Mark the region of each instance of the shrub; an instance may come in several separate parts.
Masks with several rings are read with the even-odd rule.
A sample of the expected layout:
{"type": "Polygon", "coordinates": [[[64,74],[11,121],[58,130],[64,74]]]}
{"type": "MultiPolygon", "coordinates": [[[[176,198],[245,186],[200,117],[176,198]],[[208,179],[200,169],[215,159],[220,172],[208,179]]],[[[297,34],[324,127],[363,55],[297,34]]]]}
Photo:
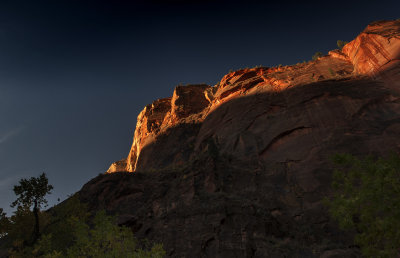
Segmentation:
{"type": "Polygon", "coordinates": [[[98,212],[92,220],[86,204],[81,203],[77,194],[73,195],[69,199],[46,211],[40,211],[40,206],[48,202],[44,197],[52,189],[44,173],[40,177],[20,180],[20,184],[14,187],[14,191],[19,198],[14,203],[18,208],[9,219],[0,207],[0,250],[8,250],[9,257],[94,257],[137,257],[160,258],[166,256],[161,244],[156,244],[145,249],[139,248],[130,228],[121,227],[116,224],[116,218],[106,215],[104,211],[98,212]],[[33,212],[29,207],[34,206],[33,212]],[[35,237],[33,242],[31,236],[35,237]]]}
{"type": "Polygon", "coordinates": [[[386,159],[381,158],[377,159],[370,157],[360,159],[348,154],[335,155],[334,162],[340,166],[340,169],[334,171],[332,186],[334,190],[333,196],[330,200],[326,199],[331,216],[338,221],[341,228],[356,232],[355,239],[355,243],[360,246],[362,253],[367,257],[399,257],[400,237],[400,161],[399,155],[393,155],[386,159]]]}
{"type": "Polygon", "coordinates": [[[345,45],[350,42],[339,40],[337,40],[337,45],[340,50],[342,50],[342,49],[344,46],[345,45]]]}
{"type": "Polygon", "coordinates": [[[161,258],[165,256],[165,252],[162,248],[162,245],[154,245],[150,251],[147,251],[137,248],[137,241],[134,237],[132,232],[129,228],[118,226],[115,222],[115,218],[107,215],[104,211],[100,211],[96,215],[93,221],[94,224],[92,228],[78,220],[75,220],[74,225],[75,225],[74,229],[75,243],[67,251],[67,257],[146,257],[161,258]]]}
{"type": "Polygon", "coordinates": [[[316,52],[312,57],[312,61],[313,59],[314,61],[323,56],[324,55],[320,52],[316,52]]]}

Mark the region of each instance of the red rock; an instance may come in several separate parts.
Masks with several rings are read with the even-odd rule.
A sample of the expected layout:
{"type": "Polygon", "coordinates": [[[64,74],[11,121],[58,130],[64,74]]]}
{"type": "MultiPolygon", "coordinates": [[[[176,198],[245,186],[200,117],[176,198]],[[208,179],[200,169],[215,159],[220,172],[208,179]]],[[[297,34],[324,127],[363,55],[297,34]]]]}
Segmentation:
{"type": "Polygon", "coordinates": [[[111,165],[107,171],[107,173],[120,172],[127,171],[127,159],[123,159],[118,161],[117,161],[111,164],[111,165]]]}
{"type": "Polygon", "coordinates": [[[163,122],[165,117],[170,110],[171,106],[171,99],[169,98],[155,100],[152,104],[148,105],[142,110],[137,119],[137,123],[134,135],[133,143],[131,149],[127,158],[127,162],[126,171],[135,171],[136,163],[142,149],[147,145],[151,143],[155,140],[156,135],[160,132],[161,128],[163,122]]]}
{"type": "Polygon", "coordinates": [[[329,51],[328,55],[334,58],[336,58],[341,59],[346,61],[350,61],[350,58],[340,50],[336,49],[336,50],[329,51]]]}
{"type": "Polygon", "coordinates": [[[394,21],[385,21],[375,22],[367,26],[367,28],[354,40],[344,46],[342,51],[349,57],[354,66],[355,73],[373,75],[382,71],[392,62],[399,61],[400,59],[400,20],[394,21]]]}
{"type": "MultiPolygon", "coordinates": [[[[371,75],[385,82],[387,86],[393,89],[400,88],[400,21],[382,21],[370,24],[357,38],[344,46],[342,51],[338,50],[330,51],[328,56],[322,57],[315,61],[290,66],[269,68],[265,67],[255,68],[248,68],[232,72],[224,76],[216,86],[200,85],[177,86],[173,93],[173,97],[159,100],[148,106],[139,114],[132,147],[126,160],[126,166],[123,160],[112,164],[108,172],[112,172],[124,170],[132,172],[136,170],[138,160],[144,147],[156,141],[158,137],[169,129],[179,125],[202,123],[207,116],[222,104],[241,97],[268,92],[276,92],[322,80],[345,78],[356,74],[371,75]]],[[[185,162],[181,157],[171,158],[181,164],[185,162]]],[[[146,152],[146,157],[142,157],[142,160],[147,160],[154,154],[146,152]]],[[[151,168],[144,165],[139,165],[142,169],[151,168]]],[[[177,151],[177,156],[182,156],[181,152],[177,151]]]]}
{"type": "MultiPolygon", "coordinates": [[[[264,67],[239,70],[225,75],[217,86],[211,87],[207,85],[199,85],[177,86],[174,91],[172,98],[161,99],[147,106],[138,116],[134,139],[132,147],[126,160],[126,166],[121,162],[112,164],[107,172],[125,171],[134,172],[138,165],[139,156],[142,155],[141,160],[150,160],[153,154],[146,150],[144,155],[142,149],[150,143],[154,143],[160,135],[164,134],[169,129],[180,125],[180,134],[187,123],[190,129],[192,124],[200,124],[211,113],[223,103],[228,102],[239,97],[268,92],[278,92],[296,86],[303,85],[308,83],[331,78],[344,78],[352,73],[353,68],[349,61],[339,59],[331,57],[323,57],[317,61],[306,63],[298,64],[291,67],[280,67],[268,68],[264,67]]],[[[174,160],[178,163],[173,162],[169,165],[174,166],[181,165],[188,160],[182,159],[183,153],[177,149],[175,158],[170,158],[170,162],[174,160]]],[[[155,162],[144,162],[152,166],[148,167],[144,163],[138,166],[143,169],[157,169],[161,167],[155,167],[155,162]]],[[[180,144],[192,144],[184,141],[180,144]]],[[[160,165],[165,166],[164,161],[160,165]]]]}
{"type": "Polygon", "coordinates": [[[131,227],[138,237],[163,242],[169,257],[352,257],[358,251],[351,248],[353,234],[339,231],[336,224],[330,220],[322,203],[322,198],[331,194],[330,185],[333,166],[329,158],[335,153],[348,152],[355,155],[384,155],[391,151],[399,152],[400,148],[399,21],[386,21],[370,24],[359,36],[344,47],[342,52],[337,50],[315,61],[282,67],[244,69],[226,74],[216,86],[199,85],[177,86],[171,98],[158,100],[148,106],[139,114],[133,143],[127,159],[116,162],[110,167],[109,172],[124,170],[137,173],[114,173],[96,178],[84,186],[80,193],[93,209],[106,208],[108,212],[120,214],[120,223],[131,227]],[[323,241],[333,243],[330,248],[323,241]]]}

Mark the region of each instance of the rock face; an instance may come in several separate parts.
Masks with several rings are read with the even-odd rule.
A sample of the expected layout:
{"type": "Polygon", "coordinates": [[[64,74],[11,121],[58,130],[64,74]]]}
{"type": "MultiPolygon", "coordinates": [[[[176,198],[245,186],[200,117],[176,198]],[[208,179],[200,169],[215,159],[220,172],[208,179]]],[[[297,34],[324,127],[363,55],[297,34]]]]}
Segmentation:
{"type": "MultiPolygon", "coordinates": [[[[133,143],[127,159],[121,160],[116,162],[111,165],[107,172],[127,171],[132,172],[140,168],[148,169],[155,165],[153,161],[153,152],[148,154],[142,151],[145,147],[161,140],[159,138],[156,142],[157,137],[163,137],[168,130],[176,126],[181,128],[190,123],[187,130],[192,130],[192,124],[197,122],[201,117],[201,112],[211,103],[207,97],[208,93],[212,88],[207,85],[190,85],[188,86],[177,86],[174,91],[172,98],[159,99],[144,108],[138,117],[133,143]]],[[[187,160],[183,160],[177,156],[185,151],[181,149],[177,149],[176,151],[166,155],[175,154],[174,163],[178,164],[187,160]]],[[[158,165],[163,167],[170,164],[162,163],[158,165]]],[[[191,142],[180,142],[184,146],[191,142]]],[[[153,148],[156,152],[160,151],[153,148]]],[[[166,149],[169,153],[171,150],[166,149]]]]}
{"type": "Polygon", "coordinates": [[[343,48],[343,53],[349,57],[353,64],[355,72],[361,74],[375,74],[387,69],[392,66],[400,64],[400,20],[396,21],[381,21],[372,23],[354,40],[347,44],[343,48]]]}
{"type": "Polygon", "coordinates": [[[139,114],[132,147],[127,158],[112,164],[107,174],[97,177],[85,185],[80,192],[81,198],[94,209],[104,208],[110,212],[119,214],[120,223],[131,227],[139,238],[145,238],[163,243],[170,257],[357,257],[359,252],[353,247],[351,233],[340,232],[334,222],[330,220],[321,201],[324,196],[329,196],[332,165],[330,158],[334,153],[347,152],[357,155],[373,154],[381,155],[400,150],[400,85],[399,44],[400,21],[382,21],[370,24],[357,38],[346,45],[342,51],[335,50],[315,61],[282,67],[244,69],[229,73],[216,86],[200,85],[177,86],[172,97],[155,101],[139,114]],[[119,171],[136,173],[110,173],[119,171]]]}

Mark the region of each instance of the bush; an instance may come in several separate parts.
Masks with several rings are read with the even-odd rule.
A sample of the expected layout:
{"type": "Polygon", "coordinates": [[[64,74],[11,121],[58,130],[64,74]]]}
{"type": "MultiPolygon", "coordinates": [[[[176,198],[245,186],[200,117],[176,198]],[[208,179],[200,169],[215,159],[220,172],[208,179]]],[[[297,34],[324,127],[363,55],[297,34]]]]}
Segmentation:
{"type": "Polygon", "coordinates": [[[316,52],[312,57],[312,61],[313,59],[314,61],[323,56],[324,55],[320,52],[316,52]]]}
{"type": "Polygon", "coordinates": [[[400,237],[400,161],[399,155],[393,155],[386,159],[381,158],[377,159],[370,157],[364,159],[360,159],[348,154],[335,155],[334,162],[340,166],[340,169],[334,171],[332,186],[334,190],[334,195],[330,200],[326,199],[331,216],[338,221],[341,228],[356,232],[355,239],[355,243],[360,246],[362,253],[367,257],[399,257],[400,237]]]}
{"type": "Polygon", "coordinates": [[[105,211],[99,211],[96,215],[93,221],[94,224],[92,228],[78,220],[74,219],[74,230],[75,242],[67,251],[67,257],[129,257],[142,257],[161,258],[165,256],[165,252],[162,248],[162,245],[154,245],[151,250],[147,251],[137,248],[137,242],[129,228],[116,225],[115,218],[106,215],[105,211]]]}
{"type": "Polygon", "coordinates": [[[342,50],[343,47],[348,43],[350,42],[339,40],[337,40],[337,45],[340,50],[342,50]]]}
{"type": "Polygon", "coordinates": [[[7,217],[0,207],[0,250],[8,250],[9,257],[94,257],[133,257],[160,258],[166,256],[161,244],[157,244],[144,249],[139,248],[131,230],[126,227],[117,226],[115,217],[105,215],[107,214],[103,211],[98,212],[91,221],[91,216],[85,204],[81,203],[77,194],[73,195],[67,200],[47,211],[39,210],[40,205],[47,202],[44,196],[50,191],[47,179],[43,173],[40,178],[22,179],[19,186],[14,187],[14,191],[18,197],[17,209],[11,217],[7,217]],[[32,199],[34,203],[34,209],[31,211],[32,199]]]}

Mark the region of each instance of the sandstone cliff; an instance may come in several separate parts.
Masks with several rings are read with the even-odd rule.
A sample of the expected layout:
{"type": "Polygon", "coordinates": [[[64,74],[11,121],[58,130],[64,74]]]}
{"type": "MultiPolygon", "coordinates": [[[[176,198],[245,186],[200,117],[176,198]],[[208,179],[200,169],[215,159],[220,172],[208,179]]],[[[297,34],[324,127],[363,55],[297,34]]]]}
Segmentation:
{"type": "Polygon", "coordinates": [[[201,124],[208,115],[223,103],[241,97],[263,94],[269,92],[276,92],[320,81],[353,78],[357,75],[369,75],[382,81],[389,80],[386,84],[395,88],[399,87],[400,37],[400,21],[383,21],[370,24],[357,38],[346,45],[342,51],[338,50],[331,51],[329,55],[310,62],[291,66],[267,68],[265,67],[239,70],[225,75],[219,83],[213,87],[206,85],[199,85],[177,86],[173,93],[173,97],[157,100],[145,107],[138,117],[132,147],[127,158],[116,162],[111,165],[108,172],[125,171],[133,172],[139,169],[156,169],[179,165],[189,161],[188,147],[195,145],[197,151],[205,135],[198,135],[190,130],[199,130],[200,126],[195,124],[201,124]],[[144,151],[146,146],[157,144],[157,139],[166,133],[170,128],[179,127],[180,134],[184,134],[187,125],[192,137],[184,138],[180,137],[178,141],[167,150],[169,158],[165,161],[153,162],[154,150],[160,157],[159,146],[144,151]]]}
{"type": "Polygon", "coordinates": [[[349,152],[356,155],[372,154],[383,155],[391,151],[400,151],[400,20],[373,22],[355,39],[339,50],[335,50],[317,60],[284,67],[260,67],[236,71],[225,75],[217,85],[192,85],[176,87],[172,97],[158,100],[149,105],[139,114],[132,147],[127,158],[112,164],[107,174],[94,179],[83,187],[80,195],[95,209],[103,207],[111,212],[120,214],[120,223],[130,226],[138,236],[163,242],[169,256],[176,257],[352,257],[357,256],[349,233],[340,232],[327,215],[320,199],[329,194],[332,165],[329,160],[331,155],[340,152],[349,152]],[[119,171],[136,172],[132,173],[111,173],[119,171]]]}

